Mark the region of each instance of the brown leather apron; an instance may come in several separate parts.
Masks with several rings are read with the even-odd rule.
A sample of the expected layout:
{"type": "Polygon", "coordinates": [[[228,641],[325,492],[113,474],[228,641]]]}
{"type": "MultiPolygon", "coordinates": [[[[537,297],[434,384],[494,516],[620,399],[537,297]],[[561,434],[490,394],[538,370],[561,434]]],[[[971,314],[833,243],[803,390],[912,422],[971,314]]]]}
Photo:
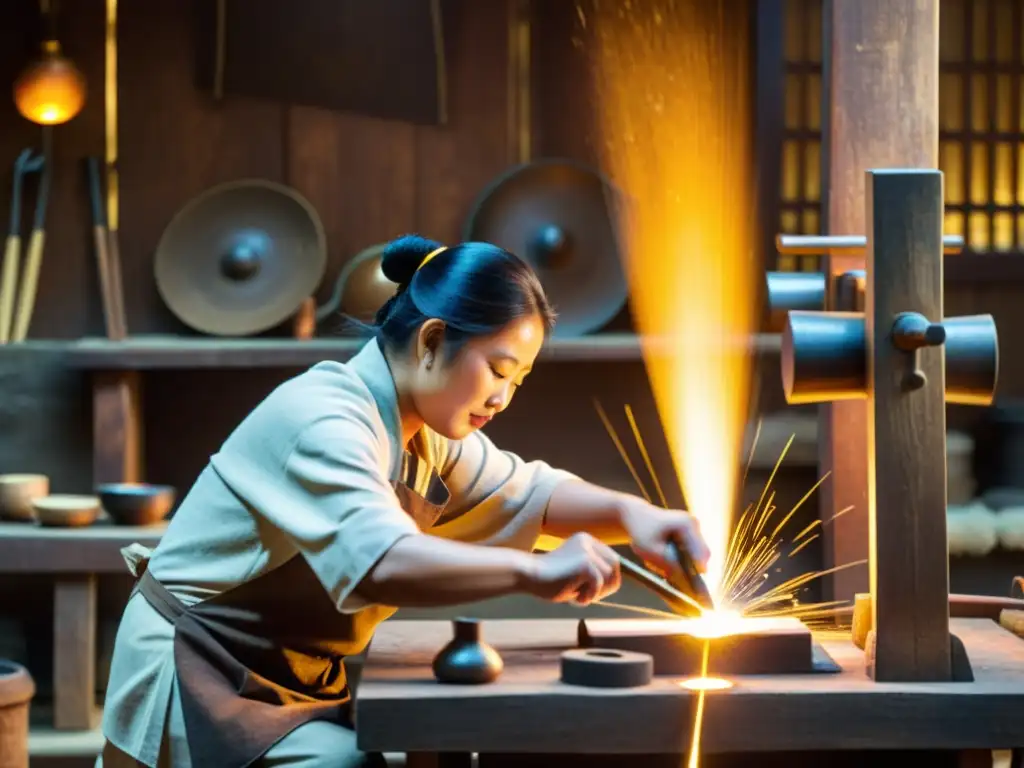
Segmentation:
{"type": "MultiPolygon", "coordinates": [[[[148,602],[175,627],[174,659],[192,765],[243,768],[256,762],[278,741],[299,726],[315,720],[330,720],[352,728],[351,697],[343,658],[366,648],[377,625],[396,610],[386,606],[372,606],[358,613],[343,616],[300,553],[274,570],[189,607],[176,598],[149,571],[143,571],[135,587],[148,602]]],[[[448,489],[433,470],[425,499],[401,481],[394,486],[402,507],[424,531],[436,523],[448,501],[448,489]]]]}

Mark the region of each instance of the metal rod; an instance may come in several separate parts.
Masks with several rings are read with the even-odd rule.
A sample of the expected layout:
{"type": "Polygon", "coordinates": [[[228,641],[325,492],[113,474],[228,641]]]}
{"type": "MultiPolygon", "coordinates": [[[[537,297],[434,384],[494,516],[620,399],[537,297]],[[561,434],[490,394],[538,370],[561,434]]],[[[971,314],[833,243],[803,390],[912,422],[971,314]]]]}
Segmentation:
{"type": "Polygon", "coordinates": [[[664,580],[631,560],[620,555],[619,559],[620,571],[624,575],[652,591],[664,600],[676,612],[682,615],[699,615],[702,611],[700,604],[692,597],[676,589],[664,580]]]}
{"type": "MultiPolygon", "coordinates": [[[[849,250],[863,249],[867,247],[867,237],[859,235],[807,235],[779,234],[776,238],[776,247],[779,254],[804,255],[813,255],[820,254],[826,251],[831,252],[849,250]]],[[[965,244],[964,237],[960,235],[943,235],[943,250],[945,254],[958,254],[962,252],[965,244]]]]}

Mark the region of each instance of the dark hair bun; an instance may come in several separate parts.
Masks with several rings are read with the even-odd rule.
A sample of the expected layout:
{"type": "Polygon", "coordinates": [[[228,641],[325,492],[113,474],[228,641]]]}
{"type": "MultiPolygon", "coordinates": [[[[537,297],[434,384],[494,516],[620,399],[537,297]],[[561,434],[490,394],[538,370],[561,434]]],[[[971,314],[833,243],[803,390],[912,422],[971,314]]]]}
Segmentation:
{"type": "Polygon", "coordinates": [[[381,267],[384,274],[389,280],[400,285],[408,284],[426,256],[435,250],[442,247],[442,244],[416,235],[406,235],[390,242],[386,247],[382,256],[381,267]]]}

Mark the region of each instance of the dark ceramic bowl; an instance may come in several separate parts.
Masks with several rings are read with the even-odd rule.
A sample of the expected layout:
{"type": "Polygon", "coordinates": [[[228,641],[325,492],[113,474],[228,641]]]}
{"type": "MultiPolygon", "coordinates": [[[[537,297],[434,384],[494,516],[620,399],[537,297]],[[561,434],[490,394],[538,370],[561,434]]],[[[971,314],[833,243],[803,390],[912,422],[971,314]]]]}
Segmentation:
{"type": "Polygon", "coordinates": [[[99,485],[96,490],[103,508],[117,525],[142,526],[154,525],[163,521],[173,507],[176,496],[175,487],[164,485],[152,485],[144,483],[115,483],[99,485]]]}

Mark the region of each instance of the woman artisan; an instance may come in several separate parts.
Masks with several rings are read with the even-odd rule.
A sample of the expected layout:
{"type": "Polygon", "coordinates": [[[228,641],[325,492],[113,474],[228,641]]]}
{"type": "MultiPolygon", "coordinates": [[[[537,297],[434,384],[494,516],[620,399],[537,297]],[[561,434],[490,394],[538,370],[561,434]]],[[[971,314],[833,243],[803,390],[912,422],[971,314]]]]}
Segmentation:
{"type": "Polygon", "coordinates": [[[642,557],[665,570],[673,569],[668,542],[682,541],[701,568],[709,555],[691,516],[588,484],[563,471],[498,450],[479,429],[507,407],[533,365],[554,318],[538,278],[520,258],[493,245],[469,242],[450,248],[414,236],[392,242],[383,255],[383,272],[400,287],[375,318],[374,336],[349,363],[323,362],[281,385],[248,415],[210,460],[152,553],[135,544],[124,553],[138,581],[117,633],[103,721],[106,746],[99,765],[241,768],[249,765],[360,766],[383,760],[358,752],[349,717],[351,700],[343,659],[365,649],[376,626],[401,606],[447,606],[521,592],[551,601],[589,604],[619,589],[619,565],[609,543],[629,542],[642,557]],[[533,554],[532,547],[542,531],[566,540],[550,553],[533,554]]]}

